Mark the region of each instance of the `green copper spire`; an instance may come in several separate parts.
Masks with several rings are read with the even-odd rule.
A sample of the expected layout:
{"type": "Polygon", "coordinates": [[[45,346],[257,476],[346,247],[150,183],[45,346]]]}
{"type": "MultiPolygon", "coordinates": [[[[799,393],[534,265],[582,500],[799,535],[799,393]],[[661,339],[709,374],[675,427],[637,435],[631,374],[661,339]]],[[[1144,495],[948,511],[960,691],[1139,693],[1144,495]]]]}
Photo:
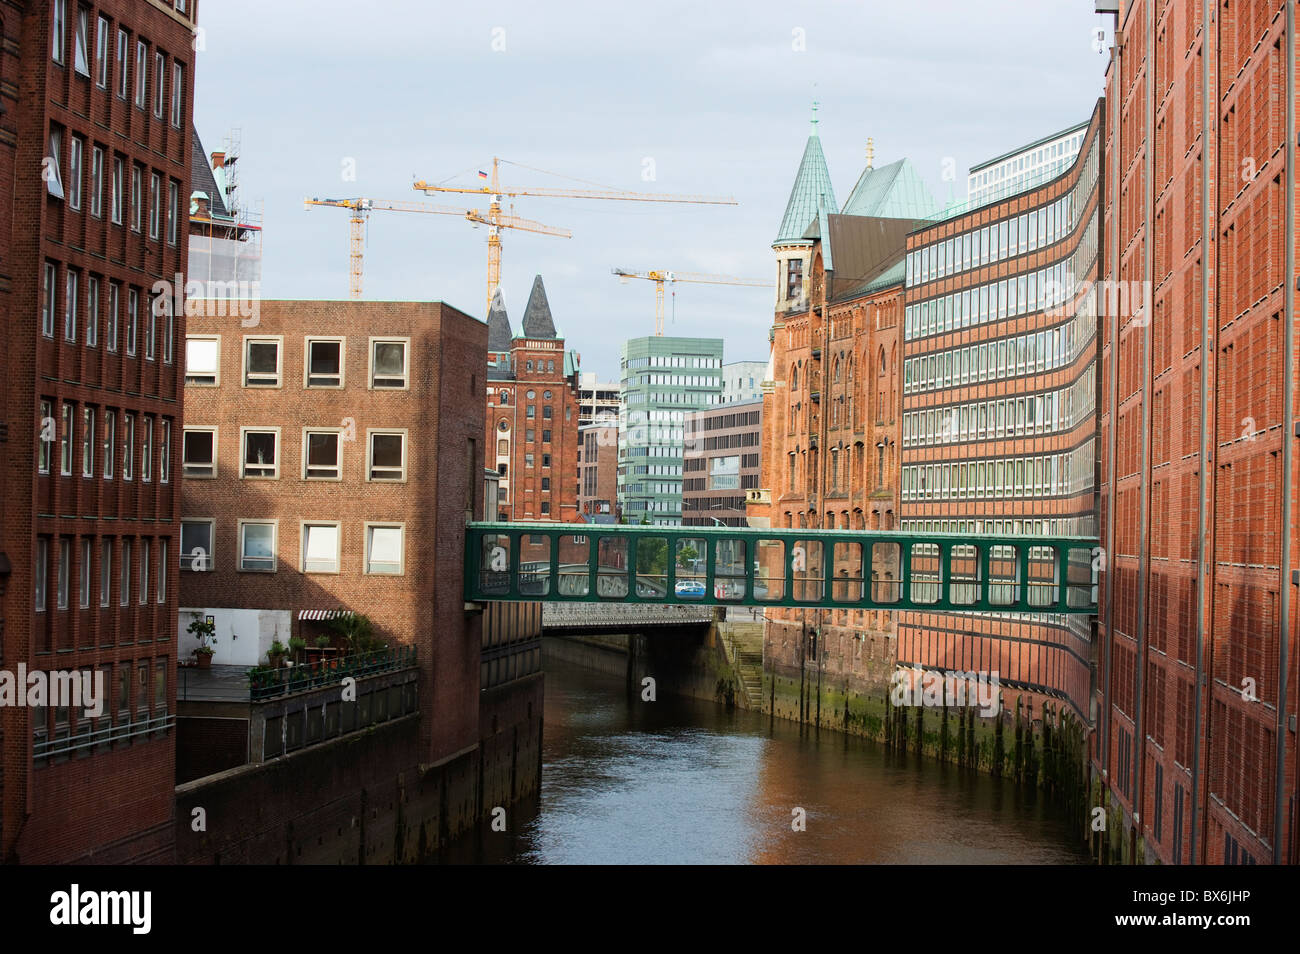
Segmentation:
{"type": "Polygon", "coordinates": [[[772,246],[811,244],[801,237],[818,214],[819,205],[823,196],[827,205],[833,209],[837,207],[829,174],[817,131],[817,111],[820,105],[814,101],[811,123],[812,127],[778,233],[772,246]]]}

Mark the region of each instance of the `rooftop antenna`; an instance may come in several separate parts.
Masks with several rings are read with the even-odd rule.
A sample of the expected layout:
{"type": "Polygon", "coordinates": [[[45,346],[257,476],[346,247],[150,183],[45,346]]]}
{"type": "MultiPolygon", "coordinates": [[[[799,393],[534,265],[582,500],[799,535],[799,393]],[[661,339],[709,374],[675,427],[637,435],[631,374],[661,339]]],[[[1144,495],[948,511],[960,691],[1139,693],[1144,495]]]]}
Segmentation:
{"type": "Polygon", "coordinates": [[[868,169],[873,169],[874,151],[873,137],[868,137],[865,153],[866,155],[866,165],[868,169]]]}

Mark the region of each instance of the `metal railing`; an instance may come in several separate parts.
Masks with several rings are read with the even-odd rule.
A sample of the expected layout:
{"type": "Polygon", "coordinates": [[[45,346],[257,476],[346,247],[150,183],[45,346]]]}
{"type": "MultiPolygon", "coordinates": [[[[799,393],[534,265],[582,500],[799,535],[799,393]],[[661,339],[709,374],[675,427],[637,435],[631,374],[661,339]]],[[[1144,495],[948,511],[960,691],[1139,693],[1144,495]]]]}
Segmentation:
{"type": "Polygon", "coordinates": [[[339,658],[277,668],[257,667],[247,673],[251,701],[262,701],[338,684],[344,678],[356,678],[414,667],[417,663],[415,646],[398,646],[339,658]]]}
{"type": "Polygon", "coordinates": [[[38,738],[34,741],[33,759],[50,758],[101,745],[167,730],[175,725],[175,715],[163,714],[154,717],[107,726],[88,733],[83,733],[63,738],[38,738]]]}

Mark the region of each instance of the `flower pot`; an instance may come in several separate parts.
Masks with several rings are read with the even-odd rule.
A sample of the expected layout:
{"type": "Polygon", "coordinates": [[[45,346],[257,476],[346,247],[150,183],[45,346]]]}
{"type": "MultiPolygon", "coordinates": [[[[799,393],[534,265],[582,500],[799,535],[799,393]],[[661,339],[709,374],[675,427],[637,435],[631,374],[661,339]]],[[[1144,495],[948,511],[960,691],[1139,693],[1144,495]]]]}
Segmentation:
{"type": "Polygon", "coordinates": [[[203,669],[208,669],[211,667],[213,655],[212,653],[198,653],[196,655],[198,668],[203,669]]]}
{"type": "Polygon", "coordinates": [[[277,669],[282,667],[285,656],[283,653],[268,653],[268,659],[270,666],[277,669]]]}

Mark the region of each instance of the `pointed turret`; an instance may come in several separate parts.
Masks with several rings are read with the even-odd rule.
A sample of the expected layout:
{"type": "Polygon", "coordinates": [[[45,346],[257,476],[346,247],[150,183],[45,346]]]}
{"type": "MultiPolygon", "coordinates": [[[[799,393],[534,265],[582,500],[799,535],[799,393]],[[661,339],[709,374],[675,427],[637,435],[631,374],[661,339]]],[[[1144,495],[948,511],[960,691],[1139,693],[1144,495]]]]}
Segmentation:
{"type": "Polygon", "coordinates": [[[837,208],[829,173],[818,135],[816,114],[817,104],[813,103],[812,130],[807,140],[803,155],[778,233],[772,247],[805,244],[803,234],[817,216],[821,199],[832,209],[837,208]]]}
{"type": "Polygon", "coordinates": [[[556,332],[541,276],[536,274],[522,323],[523,336],[530,338],[556,338],[556,332]]]}
{"type": "Polygon", "coordinates": [[[493,352],[510,352],[513,334],[501,291],[499,286],[494,292],[487,320],[488,330],[488,351],[493,352]]]}

